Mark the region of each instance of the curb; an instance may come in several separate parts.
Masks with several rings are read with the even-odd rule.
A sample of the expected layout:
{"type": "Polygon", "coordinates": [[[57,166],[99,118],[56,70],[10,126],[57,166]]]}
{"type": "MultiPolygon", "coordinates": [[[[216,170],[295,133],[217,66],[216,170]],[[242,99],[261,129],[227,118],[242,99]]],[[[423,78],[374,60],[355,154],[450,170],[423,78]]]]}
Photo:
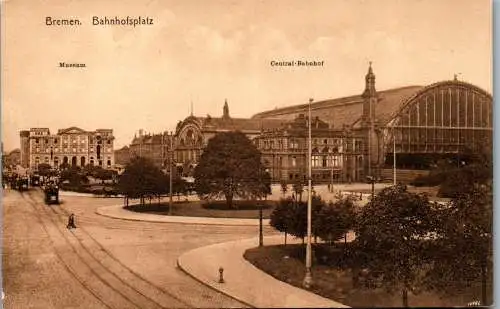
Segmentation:
{"type": "Polygon", "coordinates": [[[198,282],[218,292],[235,300],[251,308],[256,308],[255,306],[250,304],[245,301],[238,298],[222,290],[220,290],[213,286],[209,283],[202,280],[196,277],[185,269],[182,265],[180,261],[180,257],[176,259],[176,263],[177,267],[184,273],[198,282]]]}
{"type": "MultiPolygon", "coordinates": [[[[210,225],[223,226],[242,226],[259,227],[259,219],[243,219],[246,220],[255,220],[255,222],[250,223],[246,223],[230,222],[233,220],[241,220],[236,218],[220,218],[200,217],[178,216],[173,216],[171,217],[176,218],[180,221],[172,220],[174,221],[162,220],[157,219],[157,220],[146,218],[142,218],[122,217],[122,216],[103,213],[100,210],[100,208],[107,207],[114,207],[124,209],[121,205],[118,206],[106,206],[100,207],[95,210],[95,213],[102,216],[115,219],[131,221],[138,221],[160,223],[176,224],[195,225],[205,225],[212,226],[210,225]],[[215,222],[202,222],[207,219],[216,219],[220,222],[213,221],[215,222]],[[182,218],[190,218],[185,221],[182,221],[182,218]]],[[[158,218],[168,219],[169,216],[149,214],[147,215],[152,216],[158,216],[158,218]]],[[[263,226],[270,226],[268,218],[263,221],[263,226]]],[[[140,214],[135,212],[129,211],[133,213],[140,215],[140,214]]]]}
{"type": "MultiPolygon", "coordinates": [[[[182,254],[178,257],[176,263],[178,268],[195,280],[210,288],[215,290],[241,303],[253,308],[259,308],[263,306],[270,308],[281,308],[285,303],[288,304],[285,308],[290,304],[287,300],[277,307],[260,304],[262,301],[262,297],[252,298],[248,299],[247,295],[243,294],[241,296],[241,290],[232,291],[231,286],[224,286],[219,284],[215,279],[213,280],[206,276],[206,273],[200,273],[195,270],[189,270],[189,262],[185,265],[183,265],[185,256],[189,255],[193,252],[207,247],[223,245],[232,243],[237,241],[230,241],[228,242],[218,243],[193,249],[182,254]],[[248,303],[254,299],[257,304],[248,303]]],[[[282,287],[285,286],[294,290],[300,291],[300,293],[310,294],[313,298],[318,298],[326,300],[330,304],[326,306],[321,305],[311,307],[303,303],[299,305],[291,305],[290,308],[303,308],[307,307],[314,308],[350,308],[350,307],[336,301],[292,285],[286,282],[280,280],[263,271],[241,256],[242,260],[255,271],[260,273],[266,281],[270,279],[277,284],[278,290],[282,290],[282,287]]],[[[255,238],[250,238],[246,239],[242,239],[242,241],[246,241],[255,240],[255,238]]],[[[201,267],[205,270],[208,265],[205,265],[201,267]]],[[[316,300],[312,300],[310,304],[314,304],[316,300]]],[[[271,237],[278,237],[276,236],[268,236],[271,237]]],[[[291,293],[287,292],[284,295],[291,293]]],[[[189,257],[190,260],[193,257],[189,257]]]]}

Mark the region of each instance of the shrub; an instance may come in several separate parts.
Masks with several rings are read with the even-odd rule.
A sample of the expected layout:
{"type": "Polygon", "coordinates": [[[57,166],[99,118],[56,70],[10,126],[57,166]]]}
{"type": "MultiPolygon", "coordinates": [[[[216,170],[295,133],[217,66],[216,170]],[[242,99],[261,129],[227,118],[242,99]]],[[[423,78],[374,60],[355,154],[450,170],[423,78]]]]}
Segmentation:
{"type": "Polygon", "coordinates": [[[240,201],[233,201],[233,206],[228,206],[226,201],[213,201],[201,204],[204,209],[220,210],[258,210],[261,206],[263,210],[264,209],[268,209],[274,206],[275,202],[267,201],[250,201],[244,200],[240,201]]]}

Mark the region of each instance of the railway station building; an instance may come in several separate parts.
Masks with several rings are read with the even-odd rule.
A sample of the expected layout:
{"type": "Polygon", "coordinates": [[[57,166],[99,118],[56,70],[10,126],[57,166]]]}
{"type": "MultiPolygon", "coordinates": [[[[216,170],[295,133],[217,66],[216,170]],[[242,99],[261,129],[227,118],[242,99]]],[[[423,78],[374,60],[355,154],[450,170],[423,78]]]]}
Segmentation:
{"type": "MultiPolygon", "coordinates": [[[[312,157],[313,182],[334,182],[366,181],[367,175],[380,179],[392,179],[394,161],[396,166],[398,180],[402,181],[409,180],[429,170],[433,164],[444,158],[457,159],[467,148],[472,149],[479,144],[492,144],[492,126],[493,102],[491,94],[472,84],[455,79],[438,82],[425,86],[410,86],[380,91],[376,91],[375,76],[371,64],[365,77],[364,91],[358,95],[311,103],[313,152],[312,157]]],[[[255,140],[274,181],[292,181],[296,178],[305,178],[307,166],[307,119],[309,103],[261,112],[251,119],[280,120],[287,123],[278,130],[266,130],[255,140]]]]}

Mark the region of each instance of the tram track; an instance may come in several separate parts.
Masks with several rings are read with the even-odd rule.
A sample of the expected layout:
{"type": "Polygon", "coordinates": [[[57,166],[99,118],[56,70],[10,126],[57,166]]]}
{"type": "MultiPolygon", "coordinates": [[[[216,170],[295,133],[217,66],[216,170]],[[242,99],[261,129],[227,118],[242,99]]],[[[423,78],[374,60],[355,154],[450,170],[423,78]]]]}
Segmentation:
{"type": "Polygon", "coordinates": [[[76,231],[66,231],[60,227],[65,226],[65,219],[69,213],[64,209],[58,206],[48,206],[36,200],[37,196],[33,196],[33,192],[27,192],[28,198],[23,197],[36,211],[45,214],[38,219],[52,222],[52,227],[45,223],[43,225],[50,238],[57,230],[59,243],[64,241],[71,250],[73,257],[68,257],[58,252],[58,256],[72,274],[76,277],[78,281],[108,308],[166,308],[161,304],[167,304],[169,308],[176,307],[191,307],[190,305],[173,294],[145,279],[117,259],[80,225],[76,231]],[[78,270],[64,262],[79,260],[84,269],[78,270]]]}

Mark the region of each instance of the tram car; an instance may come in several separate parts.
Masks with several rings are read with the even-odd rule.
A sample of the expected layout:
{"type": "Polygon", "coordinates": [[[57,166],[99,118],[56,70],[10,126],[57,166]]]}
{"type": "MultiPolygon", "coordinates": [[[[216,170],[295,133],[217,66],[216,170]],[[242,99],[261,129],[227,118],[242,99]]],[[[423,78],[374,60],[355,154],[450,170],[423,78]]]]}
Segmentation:
{"type": "Polygon", "coordinates": [[[18,177],[15,182],[15,189],[19,191],[27,191],[29,188],[29,182],[28,177],[18,177]]]}
{"type": "Polygon", "coordinates": [[[47,205],[54,204],[59,204],[59,190],[57,185],[52,183],[48,184],[44,187],[45,200],[45,202],[47,205]]]}
{"type": "Polygon", "coordinates": [[[39,175],[35,174],[36,175],[32,175],[30,179],[30,185],[34,187],[35,186],[40,186],[41,182],[41,177],[39,175]]]}

